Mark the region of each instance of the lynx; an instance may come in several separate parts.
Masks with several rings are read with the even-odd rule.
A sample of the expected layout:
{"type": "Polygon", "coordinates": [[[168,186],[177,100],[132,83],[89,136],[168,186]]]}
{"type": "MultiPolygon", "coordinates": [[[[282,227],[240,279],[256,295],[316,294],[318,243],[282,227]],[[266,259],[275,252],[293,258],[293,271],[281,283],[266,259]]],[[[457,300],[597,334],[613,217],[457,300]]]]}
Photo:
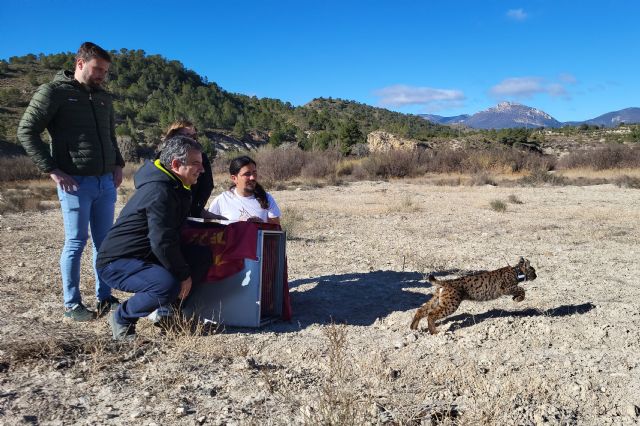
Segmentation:
{"type": "Polygon", "coordinates": [[[435,322],[455,312],[463,300],[482,301],[493,300],[505,295],[512,295],[514,301],[521,302],[525,297],[525,290],[517,284],[524,281],[531,281],[537,278],[535,270],[526,259],[521,257],[516,267],[507,266],[493,271],[489,271],[445,281],[439,281],[431,274],[428,279],[435,287],[433,297],[419,308],[416,312],[410,327],[412,329],[417,329],[419,323],[422,318],[427,317],[429,333],[433,334],[437,333],[435,322]]]}

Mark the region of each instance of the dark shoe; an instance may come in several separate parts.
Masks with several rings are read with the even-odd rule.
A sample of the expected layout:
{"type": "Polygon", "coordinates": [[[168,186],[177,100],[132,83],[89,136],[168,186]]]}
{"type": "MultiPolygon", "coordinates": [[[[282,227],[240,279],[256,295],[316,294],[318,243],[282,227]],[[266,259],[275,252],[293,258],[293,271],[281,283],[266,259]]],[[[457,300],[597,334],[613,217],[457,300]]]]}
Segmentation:
{"type": "Polygon", "coordinates": [[[75,307],[71,309],[66,309],[64,313],[64,317],[71,320],[81,322],[86,322],[95,319],[95,312],[88,309],[81,303],[75,307]]]}
{"type": "Polygon", "coordinates": [[[113,340],[124,341],[130,341],[134,340],[136,336],[135,331],[135,324],[121,324],[116,321],[114,317],[114,312],[110,312],[108,318],[108,322],[111,328],[112,332],[113,340]]]}
{"type": "Polygon", "coordinates": [[[116,310],[120,304],[119,300],[113,296],[109,296],[109,298],[98,302],[96,306],[96,312],[98,317],[102,317],[108,313],[116,310]]]}

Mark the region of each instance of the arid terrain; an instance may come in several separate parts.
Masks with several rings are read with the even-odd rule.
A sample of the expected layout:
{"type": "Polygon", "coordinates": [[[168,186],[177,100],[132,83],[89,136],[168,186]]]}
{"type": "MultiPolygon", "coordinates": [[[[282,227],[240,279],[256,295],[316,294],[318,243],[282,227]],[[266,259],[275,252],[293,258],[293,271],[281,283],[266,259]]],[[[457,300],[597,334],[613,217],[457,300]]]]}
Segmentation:
{"type": "MultiPolygon", "coordinates": [[[[272,192],[284,212],[291,238],[286,245],[294,320],[254,330],[228,328],[215,333],[161,333],[146,320],[141,320],[135,343],[113,343],[105,319],[83,324],[62,321],[59,257],[63,236],[60,213],[56,206],[41,212],[0,215],[0,282],[3,290],[0,305],[0,424],[138,424],[143,425],[192,424],[462,424],[531,425],[535,424],[628,425],[640,423],[640,191],[611,185],[518,187],[488,186],[435,186],[424,180],[388,182],[363,182],[312,189],[298,188],[272,192]],[[521,255],[531,260],[539,278],[524,284],[527,299],[517,304],[508,297],[484,303],[463,302],[458,311],[440,323],[438,335],[428,335],[425,320],[417,332],[408,328],[416,308],[429,299],[431,290],[425,275],[453,276],[515,264],[521,255]],[[504,203],[506,212],[491,207],[496,199],[504,203]]],[[[94,305],[89,246],[84,259],[82,280],[85,302],[94,305]]]]}

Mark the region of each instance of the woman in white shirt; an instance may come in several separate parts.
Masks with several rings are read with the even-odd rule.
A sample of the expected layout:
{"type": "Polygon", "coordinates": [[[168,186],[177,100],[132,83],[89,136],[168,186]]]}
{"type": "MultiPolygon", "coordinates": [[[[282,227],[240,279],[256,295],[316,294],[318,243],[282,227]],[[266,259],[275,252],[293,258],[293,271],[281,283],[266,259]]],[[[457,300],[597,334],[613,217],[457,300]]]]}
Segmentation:
{"type": "Polygon", "coordinates": [[[212,202],[208,209],[211,213],[222,216],[232,221],[253,221],[279,224],[281,212],[273,197],[257,182],[257,167],[255,161],[247,156],[241,156],[232,160],[229,166],[229,170],[233,184],[229,189],[216,197],[212,202]]]}

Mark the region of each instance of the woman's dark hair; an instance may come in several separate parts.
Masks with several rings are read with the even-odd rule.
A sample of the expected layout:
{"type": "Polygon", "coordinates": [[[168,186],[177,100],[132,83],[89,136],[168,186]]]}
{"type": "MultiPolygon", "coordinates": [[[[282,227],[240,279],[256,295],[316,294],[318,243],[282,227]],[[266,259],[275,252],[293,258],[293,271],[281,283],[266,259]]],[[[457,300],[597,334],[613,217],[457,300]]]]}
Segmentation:
{"type": "MultiPolygon", "coordinates": [[[[239,156],[230,161],[229,170],[230,175],[238,175],[241,169],[247,165],[252,164],[257,167],[256,161],[247,156],[239,156]]],[[[256,182],[254,194],[261,207],[264,209],[269,209],[269,204],[266,192],[260,184],[256,182]]],[[[232,190],[235,186],[233,183],[228,190],[232,190]]]]}

